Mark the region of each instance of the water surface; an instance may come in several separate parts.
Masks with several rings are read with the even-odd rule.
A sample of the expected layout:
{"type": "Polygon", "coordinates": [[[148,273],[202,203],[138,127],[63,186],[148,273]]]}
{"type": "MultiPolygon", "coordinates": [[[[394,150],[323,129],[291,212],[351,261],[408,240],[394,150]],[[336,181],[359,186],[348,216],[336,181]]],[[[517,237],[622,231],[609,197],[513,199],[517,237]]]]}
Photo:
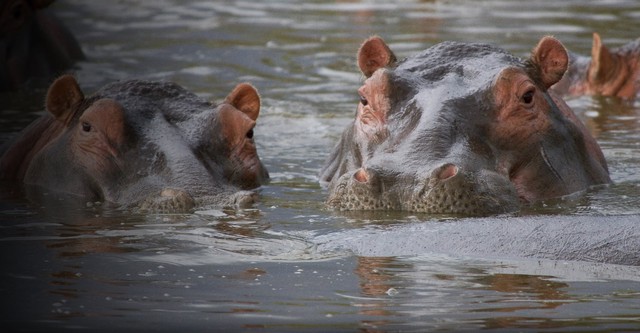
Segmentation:
{"type": "MultiPolygon", "coordinates": [[[[317,173],[329,151],[354,114],[362,77],[355,66],[356,49],[368,35],[381,35],[401,58],[444,40],[493,43],[524,57],[543,35],[553,34],[575,53],[590,53],[592,31],[598,31],[608,45],[616,46],[639,37],[640,5],[635,1],[437,1],[408,1],[397,4],[387,1],[140,1],[94,2],[66,0],[51,6],[76,35],[88,57],[73,70],[87,95],[113,80],[136,78],[174,81],[207,98],[220,101],[237,82],[250,81],[261,91],[263,107],[256,132],[259,152],[273,179],[260,190],[260,202],[249,210],[204,209],[191,214],[137,215],[48,193],[34,202],[18,189],[3,189],[0,204],[1,302],[0,328],[35,330],[71,329],[172,331],[179,329],[203,331],[447,331],[493,329],[528,331],[589,330],[640,331],[640,266],[603,263],[596,257],[553,259],[525,244],[506,249],[482,242],[476,251],[456,251],[427,240],[435,233],[442,239],[459,225],[545,224],[558,227],[580,223],[588,226],[628,224],[640,220],[640,104],[614,98],[582,97],[567,101],[599,140],[609,164],[613,185],[568,198],[540,203],[516,216],[479,219],[462,219],[404,213],[342,214],[323,209],[324,194],[317,182],[317,173]]],[[[26,91],[0,95],[0,144],[40,114],[46,87],[34,86],[26,91]]],[[[479,240],[470,233],[458,242],[479,240]]]]}

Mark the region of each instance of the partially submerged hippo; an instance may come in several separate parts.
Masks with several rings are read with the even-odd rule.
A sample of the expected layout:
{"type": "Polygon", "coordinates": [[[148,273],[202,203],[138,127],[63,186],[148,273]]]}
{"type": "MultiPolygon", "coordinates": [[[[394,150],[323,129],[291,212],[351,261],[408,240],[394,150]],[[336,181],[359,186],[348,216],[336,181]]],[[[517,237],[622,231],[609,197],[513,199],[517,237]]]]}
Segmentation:
{"type": "Polygon", "coordinates": [[[601,41],[600,35],[594,32],[591,57],[570,53],[570,65],[563,79],[550,88],[555,92],[564,95],[592,95],[615,96],[627,99],[635,98],[640,90],[640,38],[620,47],[609,50],[601,41]]]}
{"type": "Polygon", "coordinates": [[[195,204],[244,205],[253,201],[254,192],[244,191],[260,186],[269,176],[259,159],[253,137],[253,130],[260,111],[260,100],[257,91],[250,84],[239,84],[220,105],[215,106],[173,83],[134,80],[109,84],[90,97],[85,97],[74,77],[66,75],[56,80],[49,89],[46,100],[47,113],[27,127],[4,153],[0,159],[0,178],[17,180],[52,191],[64,192],[127,207],[136,207],[146,210],[163,211],[190,210],[195,204]]]}
{"type": "Polygon", "coordinates": [[[48,80],[73,65],[76,61],[84,59],[84,54],[76,40],[67,28],[46,9],[54,0],[1,0],[0,5],[0,91],[17,89],[31,78],[43,78],[48,80]]]}
{"type": "Polygon", "coordinates": [[[353,123],[346,129],[321,171],[320,179],[329,189],[328,205],[338,210],[406,210],[419,212],[482,215],[516,211],[521,204],[564,195],[584,190],[591,185],[610,182],[606,161],[597,143],[565,103],[547,90],[562,77],[567,67],[568,55],[562,44],[551,36],[542,38],[528,60],[521,60],[492,45],[444,42],[400,62],[380,37],[372,37],[363,44],[358,53],[358,65],[367,79],[359,90],[360,100],[353,123]]]}

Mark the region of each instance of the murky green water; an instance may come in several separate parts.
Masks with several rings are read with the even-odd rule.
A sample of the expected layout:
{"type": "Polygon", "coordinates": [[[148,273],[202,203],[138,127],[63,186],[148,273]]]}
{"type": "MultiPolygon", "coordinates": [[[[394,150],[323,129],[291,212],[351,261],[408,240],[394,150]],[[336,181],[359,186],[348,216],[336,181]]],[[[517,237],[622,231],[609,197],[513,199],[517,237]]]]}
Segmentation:
{"type": "MultiPolygon", "coordinates": [[[[608,264],[592,261],[550,260],[541,252],[527,253],[527,246],[506,252],[491,244],[484,244],[479,252],[434,248],[419,243],[420,236],[463,224],[538,223],[608,225],[640,221],[640,103],[607,98],[580,97],[568,101],[597,137],[609,162],[614,185],[570,199],[551,201],[528,209],[518,217],[460,220],[400,213],[340,214],[324,210],[316,176],[323,160],[354,113],[361,77],[354,63],[358,45],[371,34],[382,35],[401,58],[443,40],[479,41],[497,44],[524,57],[542,35],[553,34],[574,52],[589,53],[592,31],[599,31],[607,44],[616,46],[640,36],[640,5],[635,1],[420,1],[395,4],[389,1],[302,2],[298,1],[125,1],[111,2],[59,1],[53,8],[75,33],[89,58],[74,71],[87,94],[114,80],[137,77],[175,81],[203,96],[220,100],[237,82],[250,81],[261,91],[264,108],[256,132],[260,155],[271,174],[272,182],[261,189],[260,203],[252,209],[237,211],[206,210],[187,215],[133,215],[48,195],[37,205],[3,188],[0,204],[1,302],[0,329],[53,330],[88,328],[99,330],[212,331],[404,331],[501,329],[505,331],[558,331],[563,330],[640,331],[640,267],[608,264]]],[[[45,87],[24,92],[0,95],[0,143],[40,114],[45,87]]]]}

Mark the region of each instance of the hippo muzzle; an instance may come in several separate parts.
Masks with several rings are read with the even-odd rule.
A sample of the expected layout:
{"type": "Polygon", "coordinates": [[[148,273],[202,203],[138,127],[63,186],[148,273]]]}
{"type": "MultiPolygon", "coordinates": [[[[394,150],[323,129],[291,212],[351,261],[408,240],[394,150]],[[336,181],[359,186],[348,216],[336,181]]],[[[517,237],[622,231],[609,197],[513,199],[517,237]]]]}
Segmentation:
{"type": "Polygon", "coordinates": [[[451,214],[469,216],[483,216],[517,211],[521,205],[515,188],[509,179],[493,171],[485,170],[470,171],[463,169],[452,163],[445,163],[427,172],[421,172],[422,176],[408,175],[403,177],[387,172],[386,177],[384,172],[361,168],[352,173],[341,176],[332,190],[327,202],[329,206],[335,209],[344,211],[357,210],[401,210],[433,214],[451,214]]]}

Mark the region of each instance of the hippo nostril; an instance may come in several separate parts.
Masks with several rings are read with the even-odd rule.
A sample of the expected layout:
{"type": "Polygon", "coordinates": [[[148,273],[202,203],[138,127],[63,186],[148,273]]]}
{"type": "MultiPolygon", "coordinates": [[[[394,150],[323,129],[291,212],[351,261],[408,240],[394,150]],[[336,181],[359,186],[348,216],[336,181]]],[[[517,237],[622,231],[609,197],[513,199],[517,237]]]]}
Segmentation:
{"type": "Polygon", "coordinates": [[[354,175],[354,179],[359,182],[363,183],[368,182],[369,178],[368,172],[363,169],[363,168],[359,168],[354,175]]]}
{"type": "Polygon", "coordinates": [[[447,164],[442,166],[437,174],[437,177],[441,180],[445,180],[455,176],[458,172],[459,170],[457,166],[453,164],[447,164]]]}

